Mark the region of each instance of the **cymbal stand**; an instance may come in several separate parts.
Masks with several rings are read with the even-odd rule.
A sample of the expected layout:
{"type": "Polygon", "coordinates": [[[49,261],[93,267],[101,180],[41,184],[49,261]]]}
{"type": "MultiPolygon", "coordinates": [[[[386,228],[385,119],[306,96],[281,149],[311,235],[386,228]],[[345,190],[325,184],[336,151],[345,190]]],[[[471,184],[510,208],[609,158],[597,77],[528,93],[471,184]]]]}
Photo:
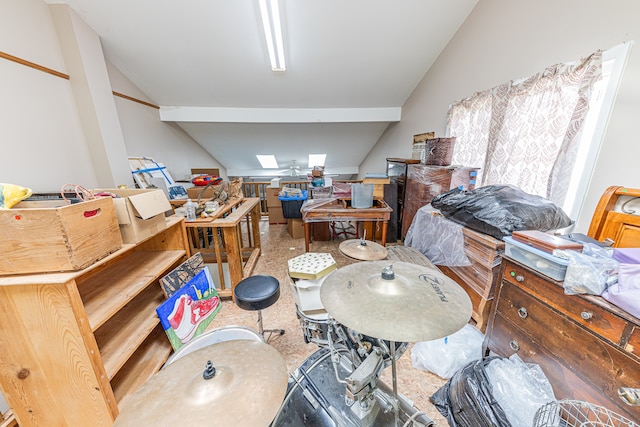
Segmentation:
{"type": "Polygon", "coordinates": [[[397,387],[397,383],[396,360],[395,353],[396,345],[395,341],[391,340],[390,343],[390,352],[392,367],[392,382],[393,398],[393,402],[395,425],[396,427],[398,426],[399,418],[399,403],[397,387]]]}

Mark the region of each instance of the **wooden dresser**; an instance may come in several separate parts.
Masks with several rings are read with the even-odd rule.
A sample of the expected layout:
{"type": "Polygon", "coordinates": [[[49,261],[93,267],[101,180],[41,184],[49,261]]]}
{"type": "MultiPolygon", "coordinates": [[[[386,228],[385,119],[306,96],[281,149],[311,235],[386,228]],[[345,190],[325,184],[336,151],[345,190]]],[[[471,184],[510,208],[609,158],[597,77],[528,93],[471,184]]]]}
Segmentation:
{"type": "Polygon", "coordinates": [[[618,387],[640,387],[640,320],[609,303],[601,297],[582,295],[566,295],[561,284],[504,256],[501,268],[501,279],[496,294],[493,309],[485,336],[484,349],[506,357],[517,353],[523,361],[539,364],[551,383],[557,399],[574,399],[587,401],[603,406],[634,420],[640,420],[640,407],[627,406],[617,395],[618,387]]]}

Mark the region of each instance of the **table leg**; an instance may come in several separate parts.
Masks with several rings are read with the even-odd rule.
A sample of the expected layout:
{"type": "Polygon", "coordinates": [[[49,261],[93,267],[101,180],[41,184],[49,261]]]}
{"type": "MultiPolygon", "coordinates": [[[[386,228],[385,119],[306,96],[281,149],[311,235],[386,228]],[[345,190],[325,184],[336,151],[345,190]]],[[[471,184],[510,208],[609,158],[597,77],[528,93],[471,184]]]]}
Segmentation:
{"type": "Polygon", "coordinates": [[[305,252],[309,252],[310,232],[310,225],[312,225],[308,222],[304,222],[304,226],[305,246],[305,252]]]}
{"type": "Polygon", "coordinates": [[[386,245],[387,232],[388,226],[388,221],[383,221],[382,228],[382,230],[381,243],[383,247],[386,245]]]}

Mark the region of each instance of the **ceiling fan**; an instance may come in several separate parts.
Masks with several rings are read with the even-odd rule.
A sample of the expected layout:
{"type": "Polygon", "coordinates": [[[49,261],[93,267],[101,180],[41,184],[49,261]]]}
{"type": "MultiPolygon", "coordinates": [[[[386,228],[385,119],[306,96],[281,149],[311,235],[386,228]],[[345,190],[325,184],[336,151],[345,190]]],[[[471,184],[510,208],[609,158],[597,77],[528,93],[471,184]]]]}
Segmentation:
{"type": "Polygon", "coordinates": [[[293,160],[289,168],[281,170],[280,172],[284,174],[287,174],[292,177],[296,177],[300,175],[301,173],[300,166],[298,165],[296,160],[293,160]]]}

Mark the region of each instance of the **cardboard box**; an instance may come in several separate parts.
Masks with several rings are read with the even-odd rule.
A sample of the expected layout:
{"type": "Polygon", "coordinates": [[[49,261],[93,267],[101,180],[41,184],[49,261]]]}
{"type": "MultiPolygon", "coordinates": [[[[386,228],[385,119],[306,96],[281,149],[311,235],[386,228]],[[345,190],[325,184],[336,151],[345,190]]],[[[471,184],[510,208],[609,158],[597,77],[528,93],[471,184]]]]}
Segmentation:
{"type": "Polygon", "coordinates": [[[291,237],[295,239],[304,238],[304,224],[302,219],[287,219],[288,231],[291,237]]]}
{"type": "Polygon", "coordinates": [[[281,207],[281,203],[279,199],[280,188],[276,188],[268,187],[265,189],[267,205],[268,208],[275,207],[281,207]]]}
{"type": "Polygon", "coordinates": [[[112,199],[115,208],[123,243],[137,243],[149,237],[166,228],[165,212],[172,210],[169,200],[161,190],[145,189],[103,189],[97,191],[107,191],[115,194],[120,197],[112,199]]]}
{"type": "Polygon", "coordinates": [[[0,210],[0,251],[3,255],[0,259],[0,275],[81,270],[121,248],[123,242],[119,229],[114,205],[110,198],[99,198],[80,203],[68,204],[63,200],[24,201],[7,210],[0,210]]]}
{"type": "Polygon", "coordinates": [[[220,176],[218,168],[192,168],[191,170],[191,174],[203,174],[216,176],[220,176]]]}
{"type": "Polygon", "coordinates": [[[268,210],[269,224],[286,224],[287,220],[284,218],[282,206],[280,205],[281,206],[272,207],[268,207],[268,210]]]}
{"type": "Polygon", "coordinates": [[[196,186],[188,188],[187,191],[188,198],[192,199],[192,200],[197,202],[199,195],[201,200],[213,198],[223,184],[214,185],[210,186],[205,190],[205,186],[196,186]]]}
{"type": "Polygon", "coordinates": [[[390,184],[390,178],[364,178],[362,182],[364,184],[374,184],[374,190],[373,195],[374,199],[384,199],[384,185],[390,184]]]}

